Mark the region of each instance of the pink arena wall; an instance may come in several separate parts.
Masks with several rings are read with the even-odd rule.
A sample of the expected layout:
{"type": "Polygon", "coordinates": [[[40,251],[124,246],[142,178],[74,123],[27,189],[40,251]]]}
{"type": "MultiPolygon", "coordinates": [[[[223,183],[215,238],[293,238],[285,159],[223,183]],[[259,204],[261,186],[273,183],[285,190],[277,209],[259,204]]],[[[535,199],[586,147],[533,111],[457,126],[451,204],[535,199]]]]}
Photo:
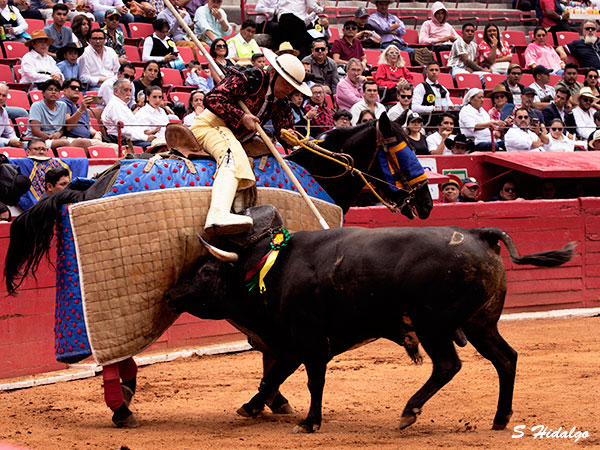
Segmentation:
{"type": "MultiPolygon", "coordinates": [[[[346,217],[346,226],[380,227],[385,226],[423,226],[500,227],[511,235],[520,254],[529,253],[560,247],[572,240],[577,243],[577,254],[573,261],[559,268],[543,269],[513,265],[508,259],[504,247],[503,253],[509,284],[509,290],[505,310],[510,312],[600,306],[600,198],[584,198],[569,200],[476,203],[472,204],[436,205],[431,216],[426,222],[410,221],[402,216],[392,214],[382,207],[358,208],[351,210],[346,217]]],[[[60,369],[66,366],[54,360],[53,314],[54,296],[54,272],[46,263],[40,271],[37,282],[29,279],[18,297],[7,297],[3,285],[0,295],[0,379],[60,369]]],[[[151,349],[158,350],[239,339],[240,335],[227,322],[196,319],[184,313],[151,349]]],[[[3,261],[9,239],[9,224],[0,224],[0,257],[3,261]]]]}

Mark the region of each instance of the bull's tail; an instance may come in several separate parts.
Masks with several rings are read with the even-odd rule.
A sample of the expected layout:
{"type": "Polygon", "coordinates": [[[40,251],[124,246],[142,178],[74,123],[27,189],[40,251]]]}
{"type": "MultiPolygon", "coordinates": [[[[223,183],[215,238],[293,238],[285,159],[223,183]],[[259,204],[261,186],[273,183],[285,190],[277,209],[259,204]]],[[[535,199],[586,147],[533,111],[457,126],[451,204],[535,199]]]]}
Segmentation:
{"type": "Polygon", "coordinates": [[[11,225],[10,234],[10,241],[5,260],[4,274],[8,293],[13,296],[29,274],[34,277],[43,256],[49,254],[56,224],[59,219],[61,207],[66,204],[83,201],[85,193],[81,191],[66,189],[40,201],[31,208],[15,218],[11,225]]]}
{"type": "Polygon", "coordinates": [[[488,242],[492,246],[498,245],[498,241],[502,241],[505,245],[508,251],[511,261],[519,265],[531,265],[543,267],[553,267],[561,265],[571,260],[574,254],[575,245],[574,241],[569,243],[559,250],[552,250],[521,256],[518,255],[511,237],[505,232],[496,228],[484,228],[471,230],[478,233],[480,237],[488,242]]]}

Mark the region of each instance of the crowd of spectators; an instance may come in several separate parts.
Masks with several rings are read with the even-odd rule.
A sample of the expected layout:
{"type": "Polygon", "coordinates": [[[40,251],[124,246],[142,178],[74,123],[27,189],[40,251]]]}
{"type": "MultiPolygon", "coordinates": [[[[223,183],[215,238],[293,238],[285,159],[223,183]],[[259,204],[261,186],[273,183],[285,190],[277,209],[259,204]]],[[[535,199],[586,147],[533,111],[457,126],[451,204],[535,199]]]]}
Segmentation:
{"type": "MultiPolygon", "coordinates": [[[[600,50],[595,21],[581,23],[582,38],[555,48],[547,42],[552,32],[574,28],[567,13],[543,0],[540,26],[532,29],[531,42],[522,50],[510,45],[494,23],[485,24],[481,39],[476,39],[476,25],[467,21],[458,31],[449,22],[449,10],[439,0],[432,5],[430,18],[420,25],[417,42],[431,50],[429,61],[420,65],[414,48],[405,40],[407,29],[402,20],[390,11],[390,0],[377,0],[373,11],[360,6],[341,26],[339,38],[334,38],[322,6],[315,0],[259,0],[255,11],[261,14],[238,25],[230,23],[221,0],[173,0],[174,7],[207,48],[219,70],[203,60],[183,59],[178,49],[196,47],[170,10],[159,0],[145,1],[99,0],[57,3],[36,0],[27,8],[0,0],[0,21],[7,41],[24,42],[29,51],[23,56],[19,70],[20,81],[42,91],[43,98],[31,105],[30,111],[5,106],[9,87],[0,83],[0,112],[3,122],[28,115],[28,129],[20,139],[11,126],[0,126],[0,138],[7,147],[26,147],[31,138],[40,138],[50,150],[66,145],[87,148],[98,144],[116,146],[117,122],[124,122],[122,136],[145,149],[162,136],[169,120],[180,120],[189,126],[203,109],[203,97],[232,68],[250,65],[263,70],[265,63],[258,34],[264,31],[269,37],[268,43],[278,54],[291,53],[302,59],[313,96],[308,99],[298,92],[289,96],[297,128],[316,137],[332,128],[357,125],[380,117],[384,112],[403,127],[410,146],[418,155],[439,154],[447,155],[488,150],[565,152],[596,149],[594,135],[600,124],[600,90],[598,84],[600,50]],[[131,22],[151,22],[153,33],[139,42],[140,58],[144,65],[139,76],[127,56],[125,45],[131,22]],[[184,84],[194,89],[186,105],[171,101],[161,75],[162,68],[180,70],[184,84]],[[481,87],[460,90],[455,86],[456,76],[475,73],[480,77],[481,87]],[[47,26],[29,33],[24,17],[46,19],[47,26]],[[506,78],[486,86],[486,74],[503,74],[506,78]],[[524,73],[531,74],[534,82],[522,83],[524,73]],[[378,51],[378,58],[367,58],[367,51],[378,51]],[[521,52],[521,65],[515,56],[517,49],[521,52]]],[[[458,191],[457,198],[468,195],[458,191]]]]}

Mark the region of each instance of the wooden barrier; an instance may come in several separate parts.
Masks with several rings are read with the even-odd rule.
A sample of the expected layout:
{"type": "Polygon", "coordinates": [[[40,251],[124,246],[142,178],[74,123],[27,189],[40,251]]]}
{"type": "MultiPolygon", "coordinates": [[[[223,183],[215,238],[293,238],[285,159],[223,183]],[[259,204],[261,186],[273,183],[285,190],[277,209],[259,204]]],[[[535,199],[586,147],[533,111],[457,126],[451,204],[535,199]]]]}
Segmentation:
{"type": "MultiPolygon", "coordinates": [[[[600,306],[600,198],[581,198],[583,199],[509,202],[469,203],[448,205],[436,204],[428,221],[410,221],[400,215],[393,215],[384,207],[354,208],[346,216],[346,226],[380,227],[385,226],[425,226],[498,227],[508,232],[514,240],[520,254],[531,253],[561,247],[571,240],[577,242],[576,257],[564,266],[550,269],[516,266],[510,262],[503,246],[502,253],[506,267],[509,286],[505,310],[510,312],[600,306]]],[[[66,367],[54,360],[54,269],[45,263],[40,271],[37,282],[29,279],[18,297],[8,298],[2,285],[0,308],[0,379],[60,369],[66,367]]],[[[226,322],[203,320],[184,314],[156,343],[150,350],[165,350],[178,347],[240,339],[240,334],[226,322]]],[[[0,224],[0,257],[3,261],[8,244],[9,224],[0,224]]]]}

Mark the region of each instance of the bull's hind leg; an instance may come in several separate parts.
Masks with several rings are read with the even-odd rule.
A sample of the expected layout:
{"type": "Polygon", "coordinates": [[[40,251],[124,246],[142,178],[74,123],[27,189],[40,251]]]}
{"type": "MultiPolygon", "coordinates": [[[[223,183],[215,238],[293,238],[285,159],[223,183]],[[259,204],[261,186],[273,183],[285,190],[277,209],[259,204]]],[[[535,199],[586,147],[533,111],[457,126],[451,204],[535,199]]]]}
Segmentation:
{"type": "Polygon", "coordinates": [[[423,333],[418,333],[418,336],[424,349],[433,361],[433,370],[431,376],[423,386],[409,400],[403,412],[400,422],[400,429],[406,428],[415,422],[424,404],[437,392],[452,379],[455,374],[461,369],[461,362],[457,355],[451,336],[432,336],[427,333],[424,337],[423,333]]]}
{"type": "Polygon", "coordinates": [[[496,430],[504,430],[512,415],[512,402],[516,370],[517,352],[502,338],[497,328],[497,322],[493,324],[485,324],[474,318],[469,321],[463,328],[464,331],[469,341],[483,357],[492,362],[497,371],[499,378],[499,395],[497,409],[492,428],[496,430]]]}
{"type": "Polygon", "coordinates": [[[325,381],[325,377],[327,361],[319,358],[315,358],[305,362],[308,380],[308,387],[310,392],[311,400],[308,416],[292,429],[294,433],[311,433],[320,429],[322,418],[322,400],[325,381]]]}

